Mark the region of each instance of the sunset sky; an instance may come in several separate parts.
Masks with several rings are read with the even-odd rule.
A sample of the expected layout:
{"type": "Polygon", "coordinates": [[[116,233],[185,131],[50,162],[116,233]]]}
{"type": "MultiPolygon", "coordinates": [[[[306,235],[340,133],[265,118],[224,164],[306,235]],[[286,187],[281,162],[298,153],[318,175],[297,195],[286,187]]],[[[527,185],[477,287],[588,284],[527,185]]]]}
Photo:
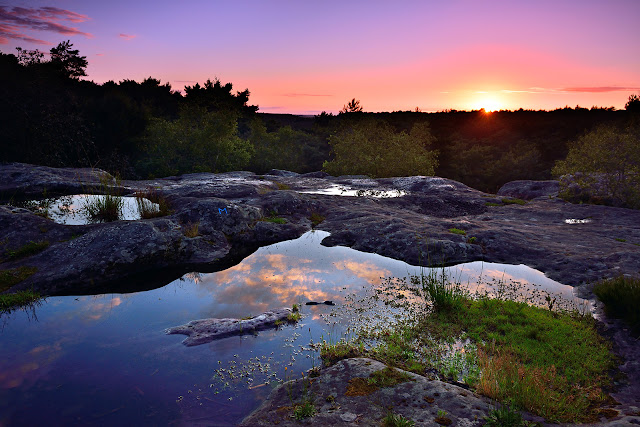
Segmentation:
{"type": "Polygon", "coordinates": [[[15,46],[46,51],[67,38],[89,60],[88,79],[100,83],[110,80],[157,78],[177,89],[213,78],[232,83],[237,90],[251,90],[250,104],[258,105],[261,112],[315,114],[323,111],[336,112],[352,98],[360,99],[365,111],[472,109],[553,109],[567,105],[623,107],[630,94],[640,92],[640,0],[555,0],[455,1],[300,0],[282,1],[256,0],[217,1],[209,0],[169,1],[75,0],[20,1],[0,2],[0,52],[15,53],[15,46]]]}

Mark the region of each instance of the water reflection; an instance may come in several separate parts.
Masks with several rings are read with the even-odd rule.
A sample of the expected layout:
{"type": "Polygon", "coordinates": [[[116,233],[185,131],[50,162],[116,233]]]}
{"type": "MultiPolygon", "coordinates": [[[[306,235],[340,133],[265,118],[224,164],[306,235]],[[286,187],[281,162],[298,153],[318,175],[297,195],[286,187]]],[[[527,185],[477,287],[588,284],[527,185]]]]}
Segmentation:
{"type": "Polygon", "coordinates": [[[386,198],[395,197],[400,197],[406,195],[408,191],[400,190],[387,190],[365,189],[355,189],[348,186],[335,184],[331,184],[329,187],[321,189],[311,190],[301,190],[300,193],[312,194],[333,195],[340,196],[363,197],[386,198]]]}
{"type": "MultiPolygon", "coordinates": [[[[78,195],[71,195],[48,199],[27,201],[22,204],[25,208],[46,216],[55,222],[60,224],[73,225],[85,225],[92,222],[85,207],[89,204],[103,201],[106,196],[102,195],[95,195],[82,194],[78,195]]],[[[141,216],[136,197],[124,196],[110,196],[122,200],[122,208],[119,220],[139,220],[141,216]]],[[[149,199],[142,198],[140,203],[144,203],[148,210],[155,210],[159,209],[159,205],[148,200],[149,199]]]]}
{"type": "MultiPolygon", "coordinates": [[[[109,295],[52,297],[36,308],[37,319],[16,311],[3,318],[4,327],[0,332],[0,425],[26,424],[39,425],[54,419],[61,424],[101,425],[108,424],[162,424],[191,422],[236,424],[267,396],[272,387],[260,385],[285,376],[285,366],[294,372],[301,372],[319,364],[316,353],[309,348],[310,341],[335,340],[352,332],[349,326],[358,321],[373,322],[380,307],[364,303],[389,276],[403,277],[421,272],[418,267],[377,255],[364,253],[343,247],[324,247],[319,244],[329,233],[317,231],[307,233],[298,239],[261,248],[238,265],[223,271],[208,274],[192,273],[161,288],[139,293],[109,295]],[[294,303],[301,304],[303,318],[299,324],[261,332],[256,336],[231,337],[195,347],[181,345],[184,336],[164,334],[164,329],[197,319],[213,317],[245,317],[294,303]],[[337,306],[305,306],[304,302],[332,300],[337,306]]],[[[571,297],[571,288],[552,281],[539,272],[526,267],[476,262],[447,268],[448,274],[471,289],[490,289],[490,284],[477,282],[481,273],[486,283],[490,278],[518,280],[522,286],[534,283],[545,289],[571,297]]]]}

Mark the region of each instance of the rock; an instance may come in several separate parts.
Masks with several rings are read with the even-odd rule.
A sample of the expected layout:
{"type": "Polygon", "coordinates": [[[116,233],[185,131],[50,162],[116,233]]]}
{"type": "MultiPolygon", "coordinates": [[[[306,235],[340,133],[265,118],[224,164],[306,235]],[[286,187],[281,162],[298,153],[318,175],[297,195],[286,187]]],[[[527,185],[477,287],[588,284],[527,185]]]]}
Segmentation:
{"type": "Polygon", "coordinates": [[[394,413],[414,421],[416,426],[433,426],[439,410],[444,410],[455,425],[476,425],[489,411],[491,407],[490,401],[460,387],[404,371],[398,370],[408,376],[409,380],[392,387],[380,388],[375,387],[370,390],[349,392],[349,387],[361,378],[366,381],[373,372],[380,371],[386,367],[383,363],[367,358],[355,358],[340,361],[333,366],[322,370],[319,377],[293,380],[279,386],[272,391],[268,399],[257,409],[242,421],[241,426],[259,426],[263,425],[296,426],[301,422],[292,417],[293,406],[306,398],[312,399],[316,412],[313,417],[301,421],[305,424],[320,425],[359,425],[376,426],[381,424],[389,409],[394,413]]]}
{"type": "Polygon", "coordinates": [[[280,176],[283,177],[294,177],[299,175],[298,173],[284,170],[275,169],[271,169],[266,175],[280,176]]]}
{"type": "Polygon", "coordinates": [[[519,180],[506,183],[498,190],[497,195],[507,197],[517,198],[525,200],[531,200],[540,197],[554,198],[558,196],[560,182],[555,180],[538,181],[524,180],[519,180]]]}
{"type": "Polygon", "coordinates": [[[276,310],[266,312],[252,318],[243,320],[230,318],[217,319],[213,318],[207,319],[195,320],[183,325],[166,329],[165,334],[181,334],[189,336],[182,343],[187,346],[194,346],[204,344],[219,339],[231,336],[256,333],[257,331],[278,326],[279,322],[284,322],[293,311],[288,308],[281,308],[276,310]]]}

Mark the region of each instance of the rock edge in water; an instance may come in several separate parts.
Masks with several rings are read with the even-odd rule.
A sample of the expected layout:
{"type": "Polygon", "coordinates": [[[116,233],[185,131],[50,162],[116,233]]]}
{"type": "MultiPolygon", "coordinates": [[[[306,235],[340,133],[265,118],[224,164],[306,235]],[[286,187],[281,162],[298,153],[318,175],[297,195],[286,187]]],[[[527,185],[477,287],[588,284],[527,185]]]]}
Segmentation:
{"type": "Polygon", "coordinates": [[[248,334],[260,330],[276,327],[279,321],[285,321],[292,312],[291,308],[281,308],[274,310],[265,312],[250,319],[243,320],[232,318],[224,318],[220,319],[214,318],[195,320],[183,325],[166,329],[165,334],[183,334],[188,336],[182,343],[187,346],[194,346],[204,344],[212,341],[230,336],[248,334]]]}

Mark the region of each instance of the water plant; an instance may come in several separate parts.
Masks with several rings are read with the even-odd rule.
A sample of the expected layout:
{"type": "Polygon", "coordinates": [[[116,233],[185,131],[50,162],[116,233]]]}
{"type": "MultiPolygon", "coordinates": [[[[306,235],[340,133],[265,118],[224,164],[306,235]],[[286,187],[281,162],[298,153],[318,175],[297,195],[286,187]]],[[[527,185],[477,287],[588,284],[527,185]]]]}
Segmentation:
{"type": "Polygon", "coordinates": [[[168,202],[165,197],[152,187],[148,187],[147,189],[138,191],[134,194],[140,216],[142,219],[146,219],[164,216],[171,214],[171,210],[168,202]]]}
{"type": "Polygon", "coordinates": [[[94,222],[109,222],[121,219],[124,201],[118,194],[119,180],[112,178],[106,174],[101,176],[99,187],[94,189],[90,193],[98,193],[98,195],[89,195],[83,201],[83,208],[88,218],[94,222]]]}
{"type": "Polygon", "coordinates": [[[26,290],[11,294],[0,294],[0,314],[7,312],[13,311],[15,309],[27,306],[32,305],[44,299],[39,293],[30,290],[26,290]]]}

